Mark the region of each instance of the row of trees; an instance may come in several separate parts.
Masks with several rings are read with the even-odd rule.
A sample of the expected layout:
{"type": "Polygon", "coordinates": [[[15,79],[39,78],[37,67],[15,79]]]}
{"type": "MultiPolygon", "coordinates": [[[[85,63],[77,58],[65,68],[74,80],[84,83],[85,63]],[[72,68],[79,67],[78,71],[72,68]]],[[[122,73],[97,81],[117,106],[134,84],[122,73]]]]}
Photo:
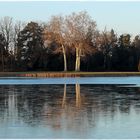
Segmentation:
{"type": "Polygon", "coordinates": [[[140,36],[136,36],[132,41],[130,34],[124,34],[118,37],[112,28],[111,32],[104,29],[104,31],[99,31],[97,28],[96,22],[89,16],[87,12],[80,12],[78,13],[73,13],[67,16],[52,16],[50,20],[46,23],[40,22],[39,23],[35,22],[24,23],[20,22],[14,22],[12,18],[8,17],[5,17],[0,20],[0,51],[1,55],[0,60],[0,71],[25,71],[29,70],[36,71],[34,70],[63,71],[73,70],[78,71],[82,70],[86,71],[140,71],[140,36]]]}

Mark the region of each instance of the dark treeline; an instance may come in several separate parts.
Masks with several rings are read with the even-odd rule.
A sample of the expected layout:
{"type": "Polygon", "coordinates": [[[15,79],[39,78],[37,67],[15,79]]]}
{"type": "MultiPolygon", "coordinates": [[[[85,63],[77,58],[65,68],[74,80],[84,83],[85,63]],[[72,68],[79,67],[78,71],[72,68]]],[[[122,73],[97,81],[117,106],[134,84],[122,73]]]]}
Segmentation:
{"type": "Polygon", "coordinates": [[[22,23],[24,22],[14,22],[11,17],[5,17],[1,18],[0,23],[0,71],[75,71],[126,71],[140,71],[140,35],[135,36],[133,40],[129,34],[124,34],[118,37],[114,30],[108,31],[105,29],[101,32],[97,27],[96,22],[89,16],[87,12],[80,12],[78,13],[72,13],[71,15],[63,16],[52,16],[50,20],[46,23],[36,22],[22,23]]]}

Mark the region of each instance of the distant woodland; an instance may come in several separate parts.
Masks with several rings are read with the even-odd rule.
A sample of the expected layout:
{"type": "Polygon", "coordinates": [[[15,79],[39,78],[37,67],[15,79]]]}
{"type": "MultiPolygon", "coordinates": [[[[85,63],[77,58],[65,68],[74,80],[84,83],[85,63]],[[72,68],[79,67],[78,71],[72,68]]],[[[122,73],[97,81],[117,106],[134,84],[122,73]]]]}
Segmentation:
{"type": "Polygon", "coordinates": [[[131,34],[123,34],[119,36],[117,34],[114,30],[109,31],[105,28],[102,32],[98,27],[96,22],[86,11],[82,11],[78,13],[73,13],[69,15],[63,16],[53,16],[46,22],[32,22],[26,23],[19,21],[15,21],[10,17],[2,17],[0,20],[0,71],[140,71],[140,36],[138,35],[132,39],[131,34]]]}

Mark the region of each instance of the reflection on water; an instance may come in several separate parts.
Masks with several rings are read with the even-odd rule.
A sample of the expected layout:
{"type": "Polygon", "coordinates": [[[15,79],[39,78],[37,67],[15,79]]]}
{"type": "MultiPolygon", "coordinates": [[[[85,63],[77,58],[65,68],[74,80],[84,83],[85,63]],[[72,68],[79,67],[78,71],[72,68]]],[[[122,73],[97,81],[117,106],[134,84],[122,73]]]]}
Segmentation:
{"type": "Polygon", "coordinates": [[[73,85],[69,85],[63,84],[65,85],[20,85],[0,86],[0,138],[140,138],[140,132],[139,134],[140,126],[140,88],[136,87],[123,87],[116,85],[81,85],[77,84],[73,85]]]}

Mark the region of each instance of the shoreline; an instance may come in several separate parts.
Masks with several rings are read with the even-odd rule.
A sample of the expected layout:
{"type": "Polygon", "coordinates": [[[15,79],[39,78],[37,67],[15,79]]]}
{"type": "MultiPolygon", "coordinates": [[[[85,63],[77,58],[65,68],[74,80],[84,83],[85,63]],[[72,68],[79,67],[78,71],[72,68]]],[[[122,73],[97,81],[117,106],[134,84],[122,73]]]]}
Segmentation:
{"type": "Polygon", "coordinates": [[[116,77],[120,77],[135,76],[140,76],[140,72],[0,72],[0,77],[39,77],[46,78],[65,77],[113,77],[111,76],[116,77]]]}

